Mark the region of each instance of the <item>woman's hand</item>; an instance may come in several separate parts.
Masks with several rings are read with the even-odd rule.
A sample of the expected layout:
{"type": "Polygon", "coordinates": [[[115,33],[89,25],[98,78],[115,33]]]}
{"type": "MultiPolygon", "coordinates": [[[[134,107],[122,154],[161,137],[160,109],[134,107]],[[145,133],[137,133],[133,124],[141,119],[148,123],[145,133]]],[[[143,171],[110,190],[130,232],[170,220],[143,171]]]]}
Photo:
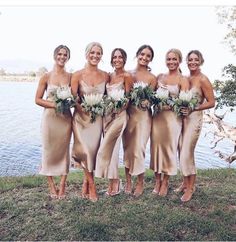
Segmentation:
{"type": "Polygon", "coordinates": [[[185,107],[182,107],[180,110],[181,114],[184,116],[189,116],[192,112],[193,110],[189,108],[185,107]]]}
{"type": "Polygon", "coordinates": [[[149,109],[151,105],[150,106],[150,101],[145,99],[146,100],[142,100],[140,104],[141,108],[145,109],[149,109]]]}

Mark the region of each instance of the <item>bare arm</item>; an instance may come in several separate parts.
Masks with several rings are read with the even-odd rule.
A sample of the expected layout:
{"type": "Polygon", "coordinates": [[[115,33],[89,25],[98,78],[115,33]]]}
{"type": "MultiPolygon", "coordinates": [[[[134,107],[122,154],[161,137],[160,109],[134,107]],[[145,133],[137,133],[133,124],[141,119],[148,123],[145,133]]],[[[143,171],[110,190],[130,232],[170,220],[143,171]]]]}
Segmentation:
{"type": "Polygon", "coordinates": [[[129,93],[133,85],[134,80],[133,79],[132,75],[131,74],[127,72],[127,74],[126,72],[124,76],[125,88],[125,93],[129,93]]]}
{"type": "Polygon", "coordinates": [[[215,106],[215,100],[214,96],[213,89],[212,85],[207,77],[203,77],[201,81],[201,88],[203,92],[205,99],[203,103],[194,110],[203,110],[207,109],[212,108],[215,106]]]}
{"type": "Polygon", "coordinates": [[[153,74],[151,81],[150,80],[150,85],[153,90],[156,90],[157,88],[157,79],[153,74]]]}
{"type": "Polygon", "coordinates": [[[54,102],[52,101],[47,100],[43,99],[43,96],[47,88],[47,81],[49,76],[47,75],[49,74],[46,74],[42,76],[39,82],[35,97],[35,103],[40,106],[47,108],[55,108],[56,106],[54,102]]]}
{"type": "Polygon", "coordinates": [[[180,90],[183,91],[188,91],[190,89],[190,85],[188,79],[186,77],[182,77],[180,83],[180,90]]]}
{"type": "Polygon", "coordinates": [[[79,72],[76,72],[72,74],[71,81],[71,87],[72,95],[75,97],[77,97],[78,93],[79,81],[79,72]]]}

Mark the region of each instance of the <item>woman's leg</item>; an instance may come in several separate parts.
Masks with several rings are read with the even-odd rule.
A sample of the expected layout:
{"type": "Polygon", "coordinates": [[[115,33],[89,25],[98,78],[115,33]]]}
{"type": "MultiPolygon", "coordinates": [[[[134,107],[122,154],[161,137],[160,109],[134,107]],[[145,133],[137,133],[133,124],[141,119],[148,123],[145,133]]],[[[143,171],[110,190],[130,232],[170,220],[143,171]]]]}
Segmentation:
{"type": "Polygon", "coordinates": [[[184,176],[183,178],[183,182],[182,183],[178,188],[174,190],[176,193],[185,192],[186,188],[187,189],[189,177],[188,176],[184,176]]]}
{"type": "Polygon", "coordinates": [[[67,175],[62,175],[61,178],[60,182],[60,186],[58,195],[59,199],[62,198],[66,197],[65,196],[65,189],[66,183],[67,175]]]}
{"type": "Polygon", "coordinates": [[[154,194],[159,194],[161,186],[161,173],[155,172],[155,186],[152,192],[154,194]]]}
{"type": "Polygon", "coordinates": [[[94,176],[93,172],[90,172],[86,170],[86,175],[88,179],[89,187],[89,200],[93,201],[91,202],[95,202],[99,199],[98,198],[96,190],[96,186],[94,180],[94,176]]]}
{"type": "Polygon", "coordinates": [[[144,188],[144,173],[141,174],[140,173],[137,177],[137,181],[136,186],[134,193],[135,196],[137,197],[141,195],[142,195],[144,188]]]}
{"type": "Polygon", "coordinates": [[[51,176],[47,176],[47,177],[49,188],[51,198],[57,198],[58,194],[55,183],[54,182],[53,177],[51,176]]]}
{"type": "Polygon", "coordinates": [[[163,181],[162,179],[160,190],[159,195],[165,197],[167,195],[168,191],[169,179],[169,175],[164,174],[163,181]]]}
{"type": "Polygon", "coordinates": [[[131,194],[132,192],[132,181],[131,176],[129,172],[129,168],[125,167],[126,182],[125,187],[125,193],[127,194],[131,194]]]}
{"type": "Polygon", "coordinates": [[[112,181],[112,190],[110,195],[113,196],[118,195],[120,192],[120,179],[111,179],[112,181]]]}
{"type": "Polygon", "coordinates": [[[183,197],[182,195],[181,200],[182,202],[186,202],[190,200],[191,200],[192,196],[195,191],[195,184],[196,178],[196,174],[194,174],[189,176],[188,177],[188,182],[187,187],[185,191],[183,197]]]}

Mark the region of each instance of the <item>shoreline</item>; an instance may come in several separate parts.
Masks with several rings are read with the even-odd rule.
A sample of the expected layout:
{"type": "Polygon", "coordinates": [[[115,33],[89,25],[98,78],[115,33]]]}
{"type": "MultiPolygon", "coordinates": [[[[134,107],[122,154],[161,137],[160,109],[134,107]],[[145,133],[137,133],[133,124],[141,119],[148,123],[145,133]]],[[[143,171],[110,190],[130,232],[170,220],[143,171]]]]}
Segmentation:
{"type": "Polygon", "coordinates": [[[7,75],[3,76],[0,76],[0,82],[38,82],[40,78],[39,76],[35,76],[21,75],[7,75]]]}

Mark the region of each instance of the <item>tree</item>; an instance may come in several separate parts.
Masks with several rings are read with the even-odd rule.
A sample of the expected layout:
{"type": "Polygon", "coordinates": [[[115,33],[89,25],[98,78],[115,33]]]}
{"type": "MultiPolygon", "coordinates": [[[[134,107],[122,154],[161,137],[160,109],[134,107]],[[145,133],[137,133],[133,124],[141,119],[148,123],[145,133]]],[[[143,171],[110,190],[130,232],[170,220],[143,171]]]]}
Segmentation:
{"type": "MultiPolygon", "coordinates": [[[[222,76],[225,80],[215,80],[213,85],[216,91],[216,100],[217,102],[216,109],[220,108],[227,107],[232,111],[236,105],[236,68],[233,64],[229,64],[223,68],[222,72],[222,76]]],[[[220,158],[224,159],[230,163],[236,160],[236,127],[226,124],[223,119],[227,111],[223,115],[211,114],[207,114],[208,122],[212,123],[215,127],[214,138],[214,149],[218,143],[222,140],[226,138],[232,141],[234,145],[233,153],[229,155],[227,153],[226,155],[219,151],[215,151],[217,152],[220,158]]],[[[223,7],[217,7],[217,12],[218,18],[220,23],[226,25],[227,32],[224,38],[224,42],[229,46],[232,53],[236,56],[236,6],[225,6],[223,7]]]]}
{"type": "Polygon", "coordinates": [[[236,106],[236,67],[231,64],[229,64],[223,68],[223,71],[222,76],[227,79],[225,81],[215,80],[213,85],[216,92],[216,100],[217,102],[216,109],[221,108],[225,107],[223,106],[230,107],[231,111],[233,111],[235,106],[236,106]]]}
{"type": "Polygon", "coordinates": [[[41,76],[47,72],[48,72],[47,68],[45,67],[40,67],[37,72],[37,76],[41,76]]]}
{"type": "Polygon", "coordinates": [[[216,11],[218,18],[220,24],[224,24],[226,27],[227,28],[227,32],[224,38],[224,42],[228,45],[232,53],[236,55],[236,6],[220,6],[216,8],[216,11]]]}
{"type": "Polygon", "coordinates": [[[6,73],[4,69],[2,67],[0,70],[0,76],[2,76],[6,75],[6,73]]]}

